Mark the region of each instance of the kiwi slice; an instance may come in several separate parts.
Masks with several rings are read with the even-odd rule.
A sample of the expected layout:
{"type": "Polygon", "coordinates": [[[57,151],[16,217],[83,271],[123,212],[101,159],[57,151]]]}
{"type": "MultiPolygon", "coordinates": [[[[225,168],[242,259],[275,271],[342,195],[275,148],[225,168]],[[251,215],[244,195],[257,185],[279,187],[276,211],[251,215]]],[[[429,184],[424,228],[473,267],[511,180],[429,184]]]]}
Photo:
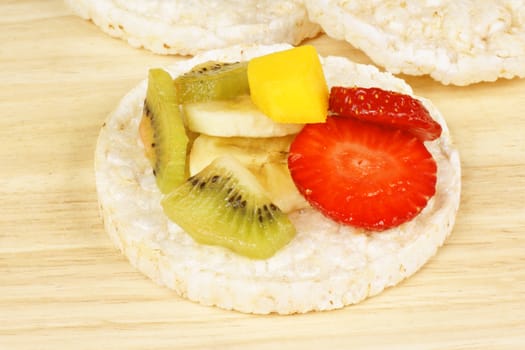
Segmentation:
{"type": "Polygon", "coordinates": [[[152,69],[149,71],[147,93],[144,108],[143,118],[148,118],[153,132],[153,141],[150,146],[153,150],[150,160],[153,164],[154,173],[156,177],[157,186],[162,193],[167,193],[185,181],[186,177],[186,159],[188,143],[188,139],[177,100],[175,91],[172,86],[173,81],[169,73],[161,69],[152,69]]]}
{"type": "Polygon", "coordinates": [[[276,205],[271,202],[266,193],[252,173],[248,170],[234,157],[228,155],[217,158],[208,166],[193,176],[188,178],[186,182],[170,193],[161,201],[165,214],[201,244],[218,245],[225,247],[241,255],[256,259],[265,259],[270,257],[289,242],[296,234],[295,228],[286,215],[276,205]]]}
{"type": "Polygon", "coordinates": [[[179,99],[179,103],[184,104],[189,103],[228,99],[235,97],[239,95],[249,93],[249,88],[247,74],[247,68],[248,62],[244,62],[226,63],[214,61],[208,61],[194,67],[191,71],[176,78],[174,81],[175,88],[179,99]]]}

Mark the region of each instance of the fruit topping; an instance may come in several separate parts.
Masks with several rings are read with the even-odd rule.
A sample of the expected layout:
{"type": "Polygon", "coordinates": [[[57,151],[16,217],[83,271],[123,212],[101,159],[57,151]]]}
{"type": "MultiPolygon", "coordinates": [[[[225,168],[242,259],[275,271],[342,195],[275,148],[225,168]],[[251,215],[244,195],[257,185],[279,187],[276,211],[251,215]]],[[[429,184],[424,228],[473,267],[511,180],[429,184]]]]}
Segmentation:
{"type": "Polygon", "coordinates": [[[311,45],[306,45],[274,53],[252,59],[248,65],[248,80],[252,100],[259,109],[275,121],[285,123],[312,123],[325,121],[328,107],[328,90],[320,60],[315,48],[311,45]]]}
{"type": "Polygon", "coordinates": [[[420,213],[436,191],[437,164],[423,142],[440,137],[441,129],[420,101],[407,95],[375,88],[333,87],[329,95],[319,57],[312,46],[302,46],[237,63],[206,62],[174,80],[167,72],[159,69],[150,70],[143,116],[139,126],[139,134],[154,171],[160,191],[166,195],[161,203],[166,215],[199,243],[222,246],[244,256],[260,259],[271,257],[294,237],[297,231],[285,214],[311,206],[336,222],[368,230],[382,231],[405,223],[420,213]]]}
{"type": "Polygon", "coordinates": [[[141,136],[145,145],[146,153],[152,164],[158,187],[162,193],[166,193],[186,180],[186,160],[188,140],[173,86],[173,81],[169,73],[161,69],[151,69],[149,72],[147,92],[143,117],[148,119],[141,121],[141,136]],[[153,140],[149,139],[152,135],[153,140]]]}
{"type": "Polygon", "coordinates": [[[249,93],[249,88],[247,76],[247,62],[226,63],[220,62],[210,61],[195,66],[191,71],[176,78],[173,83],[177,94],[179,103],[187,103],[226,99],[232,98],[239,95],[249,93]]]}
{"type": "Polygon", "coordinates": [[[291,144],[288,163],[292,178],[299,190],[308,201],[325,215],[338,222],[372,230],[384,230],[401,224],[415,217],[426,205],[435,192],[437,165],[422,141],[407,132],[351,118],[328,116],[326,123],[307,124],[291,144]]]}
{"type": "Polygon", "coordinates": [[[442,129],[439,123],[435,122],[427,110],[420,101],[408,95],[376,88],[346,87],[332,87],[330,92],[329,105],[329,109],[331,113],[339,116],[350,117],[390,126],[408,131],[423,141],[434,140],[440,136],[442,129]]]}
{"type": "Polygon", "coordinates": [[[231,99],[185,104],[183,105],[184,117],[188,129],[194,132],[217,136],[229,137],[233,136],[254,137],[262,137],[281,136],[297,133],[302,128],[302,124],[297,124],[277,123],[261,112],[252,102],[249,95],[245,94],[231,99]]]}
{"type": "Polygon", "coordinates": [[[222,246],[250,258],[263,259],[270,257],[287,244],[294,236],[296,232],[294,227],[285,214],[266,196],[266,192],[261,186],[253,174],[234,158],[229,156],[218,158],[197,174],[191,177],[162,200],[162,204],[165,214],[187,232],[199,243],[222,246]]]}

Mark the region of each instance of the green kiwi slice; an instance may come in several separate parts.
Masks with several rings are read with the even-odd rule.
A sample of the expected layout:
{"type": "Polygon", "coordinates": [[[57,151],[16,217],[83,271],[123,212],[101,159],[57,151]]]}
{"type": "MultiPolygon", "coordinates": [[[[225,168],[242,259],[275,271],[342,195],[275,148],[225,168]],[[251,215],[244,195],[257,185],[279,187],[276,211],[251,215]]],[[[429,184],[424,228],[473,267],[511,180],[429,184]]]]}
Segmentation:
{"type": "Polygon", "coordinates": [[[151,69],[149,73],[146,99],[144,105],[144,116],[150,118],[151,126],[153,130],[153,142],[151,145],[153,149],[153,170],[156,177],[157,186],[162,193],[167,193],[184,182],[187,176],[186,164],[186,160],[188,141],[179,106],[177,102],[176,94],[172,84],[173,80],[167,71],[160,69],[151,69]]]}
{"type": "Polygon", "coordinates": [[[254,175],[247,169],[234,157],[228,155],[217,158],[208,166],[193,176],[188,178],[186,182],[167,195],[161,202],[166,215],[201,244],[218,245],[225,247],[239,254],[255,259],[265,259],[271,257],[294,237],[296,232],[295,228],[286,215],[277,206],[272,203],[254,175]]]}
{"type": "Polygon", "coordinates": [[[179,99],[179,103],[184,104],[189,103],[228,99],[235,97],[239,95],[249,93],[249,88],[247,74],[247,68],[248,62],[244,62],[226,63],[214,61],[209,61],[196,66],[189,72],[178,77],[174,81],[175,89],[179,99]]]}

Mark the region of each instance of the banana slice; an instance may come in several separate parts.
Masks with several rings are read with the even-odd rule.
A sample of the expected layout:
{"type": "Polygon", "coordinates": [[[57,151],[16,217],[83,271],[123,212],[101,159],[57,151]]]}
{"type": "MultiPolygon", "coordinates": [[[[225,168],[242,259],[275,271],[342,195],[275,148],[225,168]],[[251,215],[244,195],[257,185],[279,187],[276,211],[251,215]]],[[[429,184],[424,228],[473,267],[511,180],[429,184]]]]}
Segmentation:
{"type": "Polygon", "coordinates": [[[292,179],[286,162],[270,162],[262,165],[259,172],[254,173],[262,185],[266,190],[273,203],[280,208],[283,212],[288,213],[293,211],[310,207],[309,203],[304,198],[297,189],[292,179]]]}
{"type": "Polygon", "coordinates": [[[279,137],[263,138],[225,137],[218,137],[201,134],[194,141],[190,154],[189,167],[190,175],[194,175],[211,163],[214,159],[224,155],[230,155],[235,157],[245,166],[252,170],[256,170],[261,167],[264,163],[273,162],[285,162],[291,142],[295,135],[279,137]]]}
{"type": "Polygon", "coordinates": [[[232,99],[184,104],[183,109],[186,126],[192,131],[208,135],[227,137],[268,137],[283,136],[298,133],[302,128],[304,124],[297,124],[277,123],[261,112],[253,103],[249,95],[242,95],[232,99]]]}

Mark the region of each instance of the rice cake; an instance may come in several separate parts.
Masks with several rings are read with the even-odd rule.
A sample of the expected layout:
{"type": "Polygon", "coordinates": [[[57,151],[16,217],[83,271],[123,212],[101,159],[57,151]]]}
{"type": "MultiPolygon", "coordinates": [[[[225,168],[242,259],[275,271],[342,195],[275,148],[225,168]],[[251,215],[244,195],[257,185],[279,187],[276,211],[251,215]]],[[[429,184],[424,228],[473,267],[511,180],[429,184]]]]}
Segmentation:
{"type": "Polygon", "coordinates": [[[268,44],[281,43],[298,44],[304,39],[314,36],[320,32],[320,26],[309,21],[303,2],[298,0],[276,1],[239,0],[211,1],[196,0],[192,1],[170,0],[65,0],[66,4],[80,17],[91,20],[106,33],[112,36],[124,39],[133,47],[143,47],[159,54],[170,54],[193,55],[203,51],[239,44],[268,44]]]}
{"type": "Polygon", "coordinates": [[[494,81],[500,78],[525,77],[525,2],[521,0],[424,0],[377,0],[373,1],[305,0],[308,12],[312,21],[319,23],[328,35],[339,40],[345,40],[368,55],[376,64],[395,74],[402,73],[413,75],[428,75],[444,84],[465,85],[483,81],[494,81]]]}
{"type": "MultiPolygon", "coordinates": [[[[436,194],[417,218],[396,228],[378,233],[363,234],[361,230],[339,225],[312,209],[300,210],[289,214],[297,229],[297,235],[288,245],[271,258],[264,260],[252,260],[218,246],[200,245],[164,215],[160,204],[161,196],[137,133],[148,81],[143,81],[122,99],[106,121],[100,132],[95,153],[96,187],[105,228],[115,245],[123,252],[134,266],[159,284],[172,289],[180,296],[199,303],[248,313],[265,314],[271,313],[288,314],[335,309],[359,302],[384,290],[416,272],[435,254],[452,230],[459,204],[461,182],[459,154],[453,145],[444,118],[429,100],[417,96],[443,128],[442,137],[426,144],[438,166],[436,194]]],[[[369,65],[356,64],[345,58],[328,56],[321,59],[329,86],[340,85],[369,87],[374,86],[413,95],[411,88],[402,80],[369,65]]],[[[234,62],[289,48],[289,45],[239,46],[208,52],[166,68],[175,77],[191,69],[194,65],[211,60],[234,62]]]]}

